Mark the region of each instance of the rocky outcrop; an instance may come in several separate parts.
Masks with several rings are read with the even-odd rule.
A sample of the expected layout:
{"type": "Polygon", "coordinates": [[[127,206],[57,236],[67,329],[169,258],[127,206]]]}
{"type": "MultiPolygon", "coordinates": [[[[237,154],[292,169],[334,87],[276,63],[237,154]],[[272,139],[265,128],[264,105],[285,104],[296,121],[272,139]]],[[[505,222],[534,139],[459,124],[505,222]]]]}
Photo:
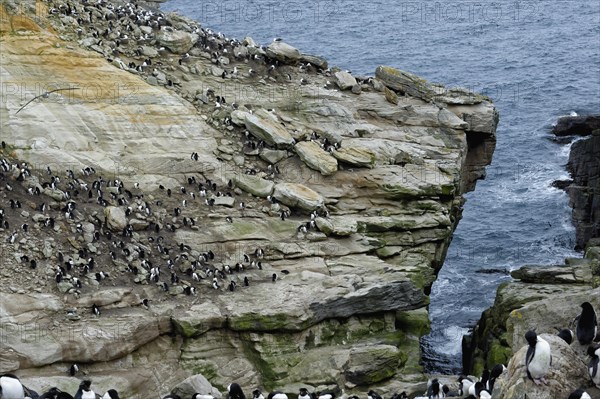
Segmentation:
{"type": "Polygon", "coordinates": [[[290,133],[277,122],[275,116],[266,112],[264,112],[253,114],[238,112],[236,117],[244,122],[245,126],[248,130],[251,133],[268,144],[273,146],[276,148],[285,148],[293,145],[294,140],[290,133]]]}
{"type": "Polygon", "coordinates": [[[557,136],[567,136],[569,135],[586,136],[590,135],[594,130],[600,129],[600,115],[591,115],[587,116],[566,116],[559,118],[552,131],[557,136]]]}
{"type": "Polygon", "coordinates": [[[106,219],[108,227],[116,231],[122,231],[127,226],[128,222],[124,211],[122,208],[111,206],[104,208],[104,215],[106,219]]]}
{"type": "MultiPolygon", "coordinates": [[[[577,134],[588,137],[577,141],[572,144],[567,168],[572,178],[572,182],[565,188],[569,195],[570,204],[573,209],[572,217],[576,230],[576,236],[577,248],[582,249],[591,238],[600,237],[600,125],[594,130],[589,130],[594,126],[595,120],[600,120],[600,117],[576,117],[577,123],[572,123],[577,126],[574,131],[577,134]]],[[[564,124],[570,123],[563,118],[564,124]]]]}
{"type": "Polygon", "coordinates": [[[198,38],[198,36],[184,31],[176,30],[164,26],[157,35],[157,41],[159,45],[165,47],[175,54],[184,54],[191,50],[198,38]]]}
{"type": "MultiPolygon", "coordinates": [[[[357,392],[376,385],[384,396],[403,389],[423,390],[419,340],[428,331],[427,295],[444,258],[462,209],[463,195],[480,175],[467,170],[490,163],[497,115],[491,101],[468,102],[465,93],[452,95],[460,100],[430,102],[409,94],[396,104],[388,102],[381,80],[363,80],[358,95],[325,85],[334,78],[325,61],[276,42],[264,50],[248,38],[241,42],[225,40],[193,22],[170,14],[162,27],[135,26],[149,39],[121,41],[114,35],[99,42],[91,33],[109,28],[103,17],[78,32],[76,24],[59,9],[58,15],[25,2],[19,12],[36,12],[35,20],[2,5],[3,81],[33,88],[7,91],[2,107],[2,158],[33,164],[31,177],[5,176],[15,188],[1,195],[20,196],[28,211],[7,209],[7,218],[17,227],[31,218],[32,235],[21,233],[12,243],[7,229],[0,232],[2,256],[0,295],[11,293],[10,301],[2,301],[1,321],[22,327],[47,325],[49,332],[36,342],[12,333],[0,362],[0,372],[16,372],[37,390],[43,384],[76,389],[64,374],[70,362],[83,363],[86,374],[105,390],[111,384],[125,397],[164,394],[187,378],[201,374],[221,393],[233,379],[248,387],[277,388],[296,395],[299,383],[340,392],[357,392]],[[58,190],[46,189],[38,197],[27,194],[26,187],[48,181],[47,166],[61,177],[58,190]],[[40,89],[54,85],[73,87],[26,104],[40,89]],[[66,190],[78,204],[72,219],[64,217],[66,190]],[[157,283],[143,261],[163,267],[157,283]],[[103,198],[91,186],[102,175],[103,198]],[[24,254],[38,259],[35,270],[24,261],[24,254]],[[224,272],[215,289],[210,273],[224,272]],[[56,283],[57,265],[65,265],[60,284],[56,283]],[[46,214],[29,215],[46,201],[46,214]],[[102,309],[98,318],[90,310],[94,303],[102,309]],[[152,58],[152,68],[141,66],[146,57],[152,58]],[[77,179],[63,177],[66,170],[73,170],[77,179]],[[90,273],[91,257],[97,259],[90,273]]],[[[80,15],[112,13],[103,3],[74,3],[80,15]]]]}
{"type": "Polygon", "coordinates": [[[375,166],[376,156],[372,151],[365,147],[357,146],[359,145],[354,146],[350,145],[351,146],[346,146],[335,151],[331,154],[338,160],[352,166],[367,168],[372,168],[375,166]]]}
{"type": "Polygon", "coordinates": [[[295,145],[295,150],[299,157],[310,168],[318,171],[325,176],[333,174],[337,171],[338,167],[337,160],[332,155],[325,151],[316,143],[312,141],[302,142],[295,145]]]}
{"type": "Polygon", "coordinates": [[[342,90],[350,89],[351,88],[357,84],[357,82],[355,78],[349,73],[345,71],[339,71],[334,74],[336,81],[337,86],[342,90]]]}
{"type": "MultiPolygon", "coordinates": [[[[510,273],[517,281],[501,284],[497,292],[494,305],[483,313],[471,336],[466,338],[463,343],[463,366],[466,372],[472,372],[477,375],[485,367],[491,368],[494,364],[501,363],[506,364],[513,354],[517,352],[525,342],[524,335],[526,331],[535,327],[538,333],[555,334],[563,328],[569,328],[573,320],[579,314],[581,302],[590,301],[596,309],[600,308],[600,259],[597,255],[598,247],[589,247],[587,255],[584,259],[568,258],[566,265],[546,266],[526,266],[510,273]]],[[[573,346],[577,348],[579,344],[574,342],[573,346]]]]}
{"type": "Polygon", "coordinates": [[[435,91],[433,86],[429,84],[426,80],[411,73],[384,66],[379,66],[376,70],[376,77],[384,83],[389,88],[411,96],[419,98],[425,101],[431,101],[435,95],[435,91]]]}
{"type": "Polygon", "coordinates": [[[276,199],[289,206],[299,208],[304,210],[313,211],[323,206],[324,204],[324,199],[321,195],[309,188],[303,185],[292,183],[280,183],[275,186],[273,195],[276,199]]]}
{"type": "Polygon", "coordinates": [[[300,51],[294,47],[282,41],[273,41],[266,49],[266,53],[269,57],[277,60],[282,62],[289,63],[298,61],[300,58],[300,51]]]}
{"type": "Polygon", "coordinates": [[[270,195],[273,191],[274,187],[274,183],[272,181],[266,180],[260,177],[256,176],[241,174],[235,174],[231,176],[231,178],[235,185],[245,191],[255,196],[265,198],[270,195]]]}
{"type": "Polygon", "coordinates": [[[525,361],[528,345],[525,345],[518,350],[508,363],[507,370],[497,382],[494,387],[493,398],[514,399],[526,397],[533,399],[560,398],[567,397],[573,391],[587,385],[589,379],[586,364],[579,354],[563,340],[555,334],[540,334],[539,336],[550,344],[552,357],[552,364],[547,377],[548,385],[535,385],[531,380],[527,378],[525,361]]]}

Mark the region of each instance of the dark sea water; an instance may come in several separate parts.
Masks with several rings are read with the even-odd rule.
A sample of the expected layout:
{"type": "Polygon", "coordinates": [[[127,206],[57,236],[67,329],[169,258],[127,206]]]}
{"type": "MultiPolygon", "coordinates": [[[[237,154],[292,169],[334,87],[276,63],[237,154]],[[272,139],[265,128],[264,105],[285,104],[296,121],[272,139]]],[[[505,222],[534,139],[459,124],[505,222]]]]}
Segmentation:
{"type": "Polygon", "coordinates": [[[277,36],[305,52],[325,56],[330,63],[359,74],[373,75],[376,67],[383,64],[416,73],[430,80],[485,93],[494,99],[500,113],[497,148],[486,179],[479,182],[475,191],[468,194],[463,217],[455,233],[446,261],[432,290],[430,312],[432,331],[423,341],[425,364],[429,371],[456,373],[461,369],[461,337],[475,324],[483,310],[492,304],[498,284],[510,277],[505,273],[479,273],[486,269],[510,270],[527,263],[561,263],[565,257],[578,255],[573,251],[574,235],[566,194],[549,186],[553,180],[567,177],[564,167],[570,147],[549,140],[551,124],[560,116],[574,111],[580,114],[600,113],[600,0],[565,1],[557,0],[522,1],[409,1],[378,0],[369,2],[339,0],[310,2],[290,1],[170,0],[161,7],[165,10],[175,11],[198,20],[206,27],[240,39],[248,35],[265,45],[277,36]]]}

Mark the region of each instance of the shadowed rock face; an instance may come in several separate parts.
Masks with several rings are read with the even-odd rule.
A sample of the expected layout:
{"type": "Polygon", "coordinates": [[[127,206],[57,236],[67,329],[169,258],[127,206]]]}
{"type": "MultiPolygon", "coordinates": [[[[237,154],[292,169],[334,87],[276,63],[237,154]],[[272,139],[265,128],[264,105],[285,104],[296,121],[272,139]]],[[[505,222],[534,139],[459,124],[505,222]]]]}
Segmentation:
{"type": "MultiPolygon", "coordinates": [[[[93,15],[94,22],[81,25],[72,17],[24,2],[22,11],[39,13],[36,21],[2,6],[2,79],[10,87],[1,108],[2,138],[8,145],[0,157],[29,162],[34,174],[18,183],[18,172],[5,175],[15,189],[6,196],[20,195],[28,211],[8,210],[11,224],[31,223],[33,234],[20,234],[16,243],[6,241],[11,231],[1,231],[2,269],[0,310],[3,325],[14,325],[18,332],[8,334],[0,361],[0,372],[17,371],[34,389],[48,383],[75,392],[63,374],[71,362],[80,362],[102,391],[114,386],[125,397],[164,393],[189,376],[201,373],[221,392],[234,379],[246,387],[278,388],[296,395],[299,383],[352,392],[377,385],[383,395],[421,383],[419,338],[428,331],[427,293],[442,263],[461,210],[464,192],[472,188],[492,156],[497,114],[491,101],[471,93],[435,87],[435,103],[384,80],[356,81],[359,90],[344,93],[326,82],[335,80],[322,58],[306,55],[279,41],[266,49],[210,35],[193,21],[166,15],[169,27],[136,26],[128,40],[111,34],[99,41],[91,33],[107,29],[106,7],[75,2],[71,6],[81,15],[93,15]],[[81,267],[85,257],[76,252],[85,248],[97,258],[96,267],[109,275],[104,280],[84,275],[81,290],[54,282],[59,250],[81,267]],[[166,293],[153,284],[140,259],[112,242],[123,239],[131,253],[143,248],[148,260],[181,278],[166,293]],[[215,270],[241,263],[244,269],[219,280],[220,288],[214,289],[208,276],[194,281],[187,272],[210,249],[216,257],[200,263],[215,270]],[[82,197],[100,174],[104,180],[121,180],[135,194],[122,206],[109,193],[119,196],[116,187],[104,187],[107,206],[98,205],[95,190],[90,201],[82,197]],[[66,183],[65,170],[74,170],[81,193],[73,221],[64,217],[66,183]],[[56,190],[47,188],[40,197],[27,196],[25,189],[47,182],[46,165],[64,180],[56,190]],[[37,226],[46,217],[36,210],[44,200],[57,221],[54,229],[37,226]],[[40,98],[14,113],[32,98],[56,86],[78,88],[40,98]],[[22,254],[38,258],[38,269],[23,271],[22,254]],[[114,230],[114,238],[93,238],[104,222],[114,230]],[[23,327],[40,326],[41,336],[23,336],[23,327]],[[161,234],[171,253],[158,252],[156,239],[161,234]],[[397,104],[389,103],[381,85],[395,91],[397,104]],[[315,209],[319,214],[314,227],[302,232],[315,209]],[[97,171],[93,177],[83,176],[81,170],[90,165],[97,171]],[[243,253],[262,263],[262,269],[243,259],[243,253]],[[90,314],[93,303],[103,309],[99,318],[90,314]],[[231,279],[238,283],[234,293],[226,288],[231,279]],[[187,287],[197,288],[197,295],[183,295],[187,287]],[[264,249],[264,257],[253,256],[256,248],[264,249]],[[148,308],[140,304],[143,297],[151,300],[148,308]],[[131,237],[121,238],[129,224],[131,237]],[[153,66],[140,66],[149,56],[153,66]],[[167,269],[167,260],[174,261],[173,271],[167,269]],[[268,70],[276,58],[281,66],[268,70]],[[113,260],[107,252],[119,252],[113,260]]],[[[343,73],[337,77],[354,84],[356,79],[343,73]]]]}
{"type": "Polygon", "coordinates": [[[557,136],[583,136],[584,138],[572,143],[567,167],[572,179],[565,181],[556,181],[552,184],[557,188],[564,189],[569,194],[573,222],[576,228],[576,249],[580,250],[585,248],[587,243],[590,239],[600,237],[600,175],[600,116],[595,115],[587,116],[569,116],[561,117],[553,129],[553,133],[557,136]]]}
{"type": "Polygon", "coordinates": [[[573,179],[573,183],[567,188],[573,210],[572,218],[576,228],[577,238],[577,247],[582,250],[588,241],[593,238],[600,237],[600,128],[591,133],[590,137],[573,143],[571,150],[567,167],[573,179]]]}

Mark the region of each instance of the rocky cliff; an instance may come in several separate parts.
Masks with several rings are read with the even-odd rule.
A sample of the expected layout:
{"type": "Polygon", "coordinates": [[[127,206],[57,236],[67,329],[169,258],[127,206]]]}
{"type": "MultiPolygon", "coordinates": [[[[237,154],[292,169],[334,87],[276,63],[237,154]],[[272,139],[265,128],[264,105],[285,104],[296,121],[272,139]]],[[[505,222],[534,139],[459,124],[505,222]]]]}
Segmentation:
{"type": "Polygon", "coordinates": [[[582,346],[576,341],[569,346],[555,337],[548,337],[559,363],[553,367],[551,378],[554,382],[548,387],[537,388],[524,379],[525,332],[530,329],[555,336],[563,328],[574,328],[572,322],[579,313],[581,303],[589,301],[596,310],[600,309],[600,245],[598,223],[600,204],[598,200],[598,176],[600,164],[599,130],[595,129],[598,117],[561,117],[553,131],[558,136],[578,134],[591,137],[573,142],[567,168],[574,179],[566,184],[573,210],[573,221],[577,230],[577,243],[584,251],[583,258],[567,258],[564,265],[527,265],[511,273],[514,281],[502,284],[498,289],[494,305],[483,313],[471,336],[463,341],[464,369],[478,375],[483,368],[489,368],[498,363],[510,364],[509,371],[494,398],[520,398],[525,393],[532,398],[565,397],[573,390],[582,387],[594,398],[600,397],[600,390],[593,389],[585,367],[589,359],[586,354],[587,346],[582,346]]]}
{"type": "Polygon", "coordinates": [[[570,204],[573,209],[573,222],[576,227],[577,248],[583,249],[591,238],[600,237],[600,116],[588,116],[584,117],[568,117],[562,118],[554,129],[554,133],[559,136],[569,133],[583,138],[572,143],[567,169],[573,180],[566,188],[570,198],[570,204]]]}
{"type": "Polygon", "coordinates": [[[241,41],[218,35],[194,21],[118,2],[7,2],[0,7],[2,102],[0,110],[3,160],[8,164],[1,187],[7,225],[2,229],[1,338],[0,372],[15,372],[35,390],[55,385],[74,391],[78,383],[65,372],[76,361],[97,386],[114,387],[127,398],[164,394],[189,375],[201,373],[221,392],[233,379],[245,386],[296,392],[299,385],[361,393],[376,385],[383,393],[424,387],[418,339],[428,331],[427,297],[461,214],[465,194],[483,175],[493,153],[498,115],[490,99],[459,89],[448,89],[394,68],[378,67],[375,77],[355,77],[280,41],[260,48],[249,37],[241,41]],[[92,314],[91,305],[101,308],[100,316],[92,314]]]}

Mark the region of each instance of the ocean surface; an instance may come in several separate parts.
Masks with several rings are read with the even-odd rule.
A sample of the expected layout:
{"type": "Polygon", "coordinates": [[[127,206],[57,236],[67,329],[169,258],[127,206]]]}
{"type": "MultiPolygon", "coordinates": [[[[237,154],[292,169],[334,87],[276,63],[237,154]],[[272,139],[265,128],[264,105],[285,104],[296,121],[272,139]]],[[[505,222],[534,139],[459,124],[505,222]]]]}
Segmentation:
{"type": "Polygon", "coordinates": [[[206,27],[240,39],[249,36],[265,46],[276,36],[305,52],[325,56],[329,63],[362,75],[373,75],[377,65],[389,65],[450,86],[460,86],[492,96],[500,113],[496,151],[486,179],[478,182],[476,190],[468,194],[463,216],[448,252],[446,261],[432,290],[430,310],[432,325],[431,334],[423,339],[424,361],[427,370],[444,373],[459,373],[461,369],[461,338],[478,320],[482,311],[493,303],[496,287],[508,278],[508,272],[524,264],[543,264],[562,263],[565,257],[574,256],[574,233],[566,194],[549,186],[553,180],[568,178],[564,166],[568,158],[569,146],[551,141],[550,128],[557,118],[573,111],[581,114],[600,113],[600,0],[565,1],[557,0],[513,1],[411,1],[377,0],[368,2],[340,0],[319,1],[171,0],[161,6],[162,10],[175,11],[198,20],[206,27]]]}

